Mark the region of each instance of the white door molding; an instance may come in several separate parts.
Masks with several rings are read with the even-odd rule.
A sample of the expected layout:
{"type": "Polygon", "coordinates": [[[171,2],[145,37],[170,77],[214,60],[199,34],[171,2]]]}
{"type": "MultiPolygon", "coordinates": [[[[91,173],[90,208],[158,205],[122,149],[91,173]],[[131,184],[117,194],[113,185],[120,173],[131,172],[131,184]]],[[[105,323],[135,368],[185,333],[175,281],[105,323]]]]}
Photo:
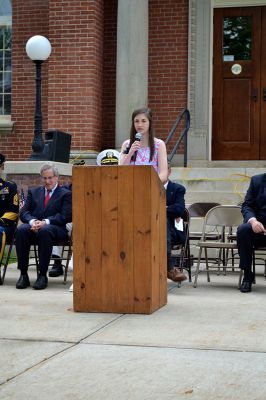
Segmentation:
{"type": "Polygon", "coordinates": [[[266,1],[250,0],[189,0],[189,23],[188,56],[188,106],[191,116],[191,128],[189,132],[188,145],[188,160],[211,160],[212,122],[212,70],[213,48],[213,8],[230,7],[261,6],[266,5],[266,1]]]}

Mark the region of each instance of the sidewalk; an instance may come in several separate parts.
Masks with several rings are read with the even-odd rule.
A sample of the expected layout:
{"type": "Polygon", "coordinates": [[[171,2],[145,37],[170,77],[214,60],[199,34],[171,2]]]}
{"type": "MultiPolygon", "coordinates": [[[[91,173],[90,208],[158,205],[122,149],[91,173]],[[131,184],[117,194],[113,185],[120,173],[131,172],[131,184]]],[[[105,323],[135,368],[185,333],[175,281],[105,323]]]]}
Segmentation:
{"type": "MultiPolygon", "coordinates": [[[[178,399],[223,400],[266,400],[266,281],[262,273],[262,268],[257,267],[258,277],[251,294],[242,294],[237,290],[238,274],[218,275],[213,273],[208,285],[205,272],[200,274],[197,288],[185,281],[179,289],[175,283],[168,283],[169,294],[167,305],[151,315],[131,315],[84,313],[74,313],[72,307],[72,294],[68,290],[71,283],[71,275],[66,286],[62,284],[62,277],[49,279],[48,289],[36,292],[31,288],[20,290],[14,289],[19,273],[13,264],[7,271],[5,285],[0,287],[0,308],[1,312],[0,339],[0,400],[45,400],[49,399],[94,400],[174,400],[178,399]]],[[[37,277],[33,267],[30,272],[31,282],[37,277]]]]}

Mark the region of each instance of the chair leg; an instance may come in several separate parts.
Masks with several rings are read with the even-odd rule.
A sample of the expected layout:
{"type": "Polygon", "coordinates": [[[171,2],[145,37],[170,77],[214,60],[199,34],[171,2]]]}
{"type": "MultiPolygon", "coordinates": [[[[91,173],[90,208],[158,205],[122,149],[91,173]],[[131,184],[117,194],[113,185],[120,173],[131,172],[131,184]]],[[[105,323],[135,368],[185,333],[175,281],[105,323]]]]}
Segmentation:
{"type": "Polygon", "coordinates": [[[39,273],[39,264],[38,253],[36,244],[32,245],[34,246],[34,254],[36,266],[37,277],[38,279],[39,273]]]}
{"type": "Polygon", "coordinates": [[[226,254],[226,250],[224,249],[222,249],[222,258],[223,270],[223,274],[226,275],[226,268],[228,255],[226,254]]]}
{"type": "Polygon", "coordinates": [[[235,260],[234,255],[234,251],[232,248],[231,252],[232,264],[232,271],[233,273],[235,269],[234,266],[234,262],[235,260]]]}
{"type": "Polygon", "coordinates": [[[186,254],[188,266],[189,282],[191,282],[192,281],[191,266],[190,248],[190,244],[188,242],[187,245],[187,256],[186,254]]]}
{"type": "Polygon", "coordinates": [[[69,246],[67,253],[67,259],[64,272],[64,279],[63,283],[66,284],[67,278],[68,269],[70,260],[72,253],[71,246],[69,246]]]}
{"type": "Polygon", "coordinates": [[[193,285],[195,289],[197,287],[197,283],[199,271],[200,263],[201,260],[202,248],[200,247],[198,258],[196,270],[195,274],[194,285],[193,285]]]}
{"type": "Polygon", "coordinates": [[[220,275],[220,267],[221,261],[223,258],[221,257],[223,257],[222,253],[222,249],[219,249],[218,253],[217,264],[218,264],[217,275],[220,275]]]}
{"type": "Polygon", "coordinates": [[[3,274],[1,280],[2,283],[0,283],[1,284],[4,284],[5,276],[9,261],[10,258],[13,245],[13,244],[12,242],[9,246],[8,252],[6,257],[5,262],[3,265],[3,274]]]}
{"type": "Polygon", "coordinates": [[[253,249],[252,263],[252,267],[253,271],[252,271],[254,275],[254,279],[253,282],[255,285],[256,281],[256,266],[255,268],[256,263],[255,254],[255,250],[253,249]]]}
{"type": "Polygon", "coordinates": [[[210,282],[210,278],[209,269],[208,259],[207,248],[204,248],[205,252],[206,269],[207,277],[207,281],[210,282]]]}
{"type": "Polygon", "coordinates": [[[240,288],[241,284],[242,277],[243,275],[243,271],[244,270],[240,269],[239,279],[238,286],[238,290],[240,288]]]}

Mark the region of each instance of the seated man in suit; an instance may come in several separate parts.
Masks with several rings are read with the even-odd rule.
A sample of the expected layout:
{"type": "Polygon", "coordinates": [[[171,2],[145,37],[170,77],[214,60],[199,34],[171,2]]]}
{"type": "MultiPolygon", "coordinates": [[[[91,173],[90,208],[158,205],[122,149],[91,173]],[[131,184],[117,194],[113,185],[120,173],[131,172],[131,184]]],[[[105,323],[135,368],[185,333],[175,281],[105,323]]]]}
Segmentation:
{"type": "Polygon", "coordinates": [[[17,187],[15,183],[1,178],[5,160],[5,156],[2,154],[0,154],[0,263],[2,259],[6,241],[11,239],[16,227],[16,222],[18,217],[19,207],[18,200],[17,187]]]}
{"type": "Polygon", "coordinates": [[[20,217],[23,224],[19,226],[16,235],[16,247],[18,262],[18,269],[20,269],[21,274],[16,286],[17,289],[24,289],[31,285],[29,279],[27,272],[28,268],[30,247],[32,243],[38,243],[39,261],[39,275],[32,288],[37,290],[46,289],[48,282],[47,273],[53,246],[59,242],[67,239],[67,235],[66,224],[72,220],[72,192],[58,185],[58,171],[55,165],[47,163],[41,167],[40,174],[44,184],[45,185],[29,190],[25,204],[20,213],[20,217]]]}
{"type": "Polygon", "coordinates": [[[243,294],[252,291],[252,283],[254,279],[254,275],[252,271],[251,272],[253,246],[266,246],[266,173],[264,174],[256,175],[252,177],[241,209],[244,219],[244,223],[239,226],[237,232],[237,238],[238,250],[240,258],[240,267],[243,271],[244,275],[240,290],[243,294]]]}
{"type": "MultiPolygon", "coordinates": [[[[184,244],[185,240],[185,234],[183,230],[177,230],[174,223],[182,218],[185,208],[185,202],[184,198],[185,192],[185,187],[179,184],[171,182],[169,179],[164,186],[166,190],[167,223],[167,277],[172,280],[176,282],[180,282],[186,280],[187,278],[185,274],[181,272],[179,268],[174,265],[175,260],[171,256],[171,252],[173,245],[180,244],[184,244]]],[[[170,176],[171,170],[170,164],[168,167],[168,177],[170,176]]]]}

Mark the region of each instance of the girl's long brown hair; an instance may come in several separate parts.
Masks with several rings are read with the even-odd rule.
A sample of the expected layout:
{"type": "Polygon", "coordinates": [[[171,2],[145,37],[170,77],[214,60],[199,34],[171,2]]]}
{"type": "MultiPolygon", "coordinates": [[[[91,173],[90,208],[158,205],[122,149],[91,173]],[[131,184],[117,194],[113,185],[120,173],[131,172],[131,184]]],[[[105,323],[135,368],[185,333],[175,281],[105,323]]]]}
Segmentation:
{"type": "Polygon", "coordinates": [[[134,121],[135,117],[139,114],[143,114],[148,118],[149,122],[149,138],[150,158],[150,162],[151,162],[154,156],[155,147],[154,142],[154,132],[152,120],[152,113],[150,109],[148,108],[141,108],[134,111],[133,110],[132,117],[132,123],[130,131],[130,141],[129,148],[135,140],[135,135],[137,132],[135,129],[134,125],[134,121]]]}

